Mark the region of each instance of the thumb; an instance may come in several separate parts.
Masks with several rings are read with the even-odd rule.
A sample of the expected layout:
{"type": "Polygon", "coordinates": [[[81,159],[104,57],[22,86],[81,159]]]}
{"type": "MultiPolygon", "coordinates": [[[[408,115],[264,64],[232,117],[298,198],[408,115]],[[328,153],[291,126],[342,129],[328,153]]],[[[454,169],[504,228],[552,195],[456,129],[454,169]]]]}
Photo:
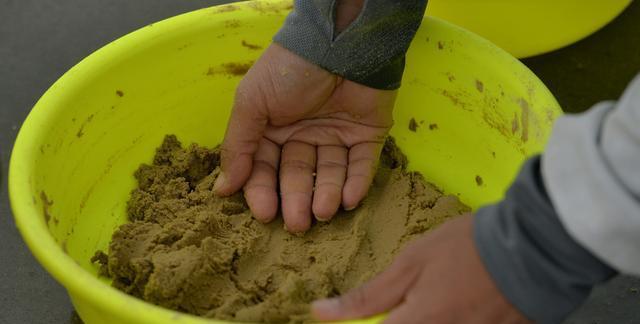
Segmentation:
{"type": "Polygon", "coordinates": [[[228,124],[224,140],[221,146],[221,172],[216,181],[214,187],[215,193],[222,196],[228,196],[239,190],[245,183],[251,174],[253,163],[253,155],[257,150],[268,120],[268,116],[264,106],[254,99],[264,97],[254,92],[260,91],[258,87],[245,86],[247,78],[245,78],[236,92],[234,104],[228,124]]]}
{"type": "Polygon", "coordinates": [[[347,293],[339,297],[315,301],[312,305],[312,313],[315,318],[322,321],[327,321],[344,320],[368,317],[387,311],[401,302],[409,288],[413,283],[417,277],[419,269],[408,258],[399,258],[389,268],[366,284],[347,293]]]}

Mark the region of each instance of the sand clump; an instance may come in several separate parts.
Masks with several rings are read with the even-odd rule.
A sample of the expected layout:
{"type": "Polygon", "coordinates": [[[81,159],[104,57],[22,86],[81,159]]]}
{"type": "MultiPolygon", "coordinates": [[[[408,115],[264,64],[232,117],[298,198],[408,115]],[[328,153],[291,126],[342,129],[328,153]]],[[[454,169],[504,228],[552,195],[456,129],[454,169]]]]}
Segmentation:
{"type": "Polygon", "coordinates": [[[306,322],[310,320],[309,303],[319,298],[339,295],[362,284],[389,265],[393,257],[405,243],[446,220],[470,210],[455,197],[443,195],[436,187],[427,183],[420,174],[407,171],[405,158],[391,140],[387,141],[378,171],[368,196],[357,210],[339,212],[331,222],[314,224],[305,235],[292,235],[284,230],[281,217],[267,225],[254,220],[241,193],[225,199],[216,197],[211,190],[219,171],[219,151],[194,145],[184,149],[174,136],[167,136],[157,152],[152,165],[142,165],[135,174],[139,185],[132,193],[128,206],[129,223],[122,225],[114,232],[107,255],[99,251],[93,261],[102,264],[102,274],[112,278],[114,287],[151,303],[179,311],[216,319],[258,322],[306,322]]]}

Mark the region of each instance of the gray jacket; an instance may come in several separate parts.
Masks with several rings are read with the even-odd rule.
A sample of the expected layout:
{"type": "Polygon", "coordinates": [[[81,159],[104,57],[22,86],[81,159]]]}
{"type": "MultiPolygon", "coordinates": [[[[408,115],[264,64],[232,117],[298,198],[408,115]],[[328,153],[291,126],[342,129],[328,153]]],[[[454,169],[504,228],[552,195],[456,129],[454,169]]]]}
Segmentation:
{"type": "MultiPolygon", "coordinates": [[[[629,87],[620,101],[601,103],[585,114],[561,117],[557,122],[545,153],[526,162],[503,201],[480,209],[476,214],[474,228],[475,241],[484,264],[504,295],[529,318],[539,323],[558,323],[585,300],[593,286],[621,273],[640,275],[640,76],[629,87]]],[[[353,25],[338,36],[333,33],[335,0],[296,0],[294,10],[273,40],[281,45],[332,72],[354,81],[379,89],[399,88],[404,66],[404,55],[422,19],[426,5],[426,0],[366,0],[364,10],[353,25]]]]}

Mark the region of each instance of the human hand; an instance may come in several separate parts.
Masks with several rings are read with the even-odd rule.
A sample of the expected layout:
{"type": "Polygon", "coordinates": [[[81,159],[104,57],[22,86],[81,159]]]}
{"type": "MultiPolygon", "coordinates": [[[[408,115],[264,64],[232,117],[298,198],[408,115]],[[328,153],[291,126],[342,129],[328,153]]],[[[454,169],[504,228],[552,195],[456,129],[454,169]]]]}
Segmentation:
{"type": "Polygon", "coordinates": [[[329,72],[274,43],[269,47],[244,78],[237,89],[234,105],[221,150],[221,174],[216,182],[215,192],[223,196],[232,194],[243,187],[247,202],[256,218],[263,222],[270,222],[276,215],[280,198],[283,217],[288,230],[292,232],[304,232],[310,227],[312,214],[319,220],[329,220],[341,205],[347,210],[355,208],[366,194],[374,176],[384,139],[393,123],[392,112],[397,92],[373,89],[344,79],[329,72]]]}
{"type": "Polygon", "coordinates": [[[314,302],[313,313],[317,319],[327,321],[352,319],[366,317],[390,311],[384,323],[429,323],[446,324],[461,323],[494,324],[531,323],[503,297],[485,269],[475,247],[472,235],[472,215],[466,215],[446,223],[439,228],[412,243],[401,252],[389,268],[365,285],[337,298],[314,302]]]}

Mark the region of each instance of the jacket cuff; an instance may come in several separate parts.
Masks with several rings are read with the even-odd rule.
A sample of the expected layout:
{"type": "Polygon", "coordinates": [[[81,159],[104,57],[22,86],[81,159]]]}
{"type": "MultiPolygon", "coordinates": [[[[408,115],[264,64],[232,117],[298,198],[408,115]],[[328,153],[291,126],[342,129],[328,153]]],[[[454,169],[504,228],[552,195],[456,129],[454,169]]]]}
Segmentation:
{"type": "Polygon", "coordinates": [[[499,288],[508,300],[526,316],[533,321],[541,323],[559,323],[565,318],[587,298],[593,286],[610,278],[616,274],[615,270],[606,265],[575,241],[566,231],[553,208],[544,186],[540,170],[540,157],[535,157],[526,162],[516,180],[508,191],[504,200],[494,205],[482,208],[477,213],[474,222],[474,237],[481,259],[499,288]]]}
{"type": "Polygon", "coordinates": [[[427,0],[408,0],[400,1],[378,0],[366,0],[360,15],[348,28],[337,36],[334,29],[335,0],[295,0],[294,11],[288,16],[284,25],[274,38],[275,42],[291,51],[331,72],[347,79],[376,89],[393,90],[400,87],[405,64],[405,55],[422,21],[426,7],[427,0]]]}

